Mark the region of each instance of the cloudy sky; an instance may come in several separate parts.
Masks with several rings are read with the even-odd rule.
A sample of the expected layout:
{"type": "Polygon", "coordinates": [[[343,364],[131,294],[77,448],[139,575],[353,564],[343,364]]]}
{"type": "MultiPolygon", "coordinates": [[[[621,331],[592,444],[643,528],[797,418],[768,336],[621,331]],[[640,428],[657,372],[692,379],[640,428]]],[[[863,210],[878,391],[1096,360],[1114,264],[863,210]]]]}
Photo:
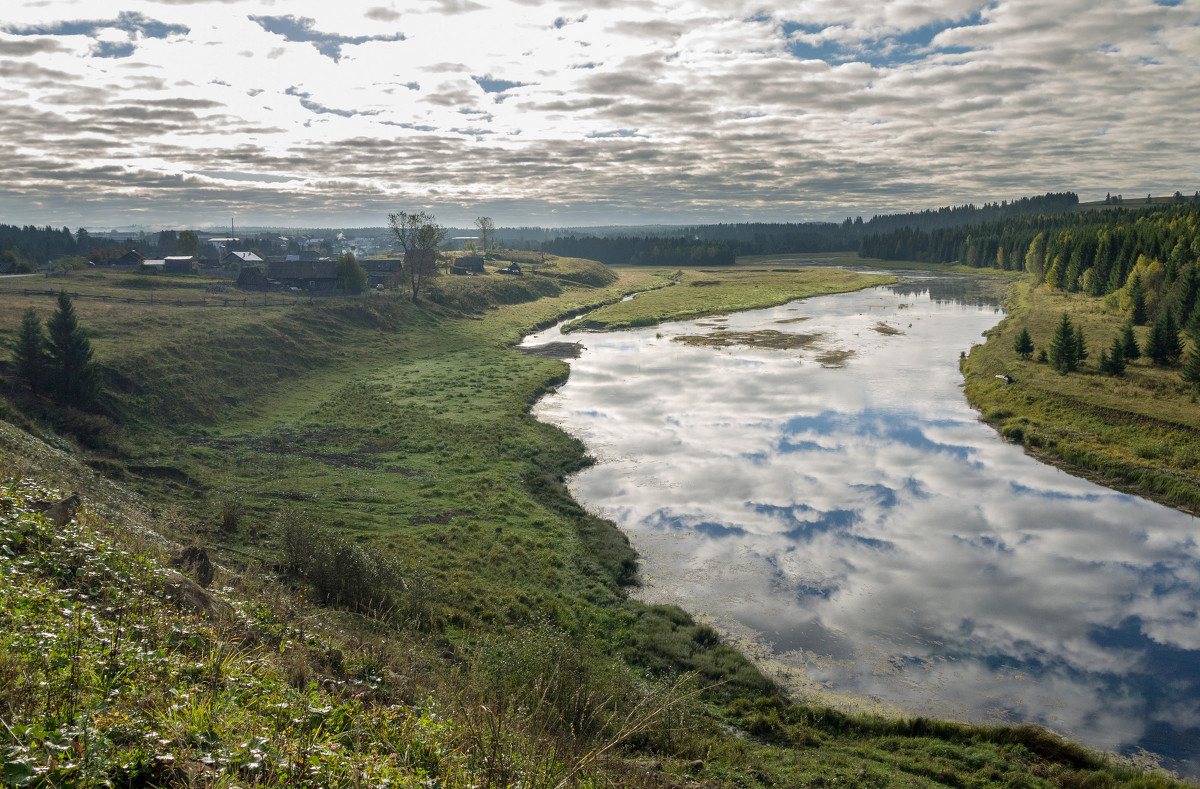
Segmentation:
{"type": "Polygon", "coordinates": [[[1200,0],[780,0],[597,0],[581,3],[528,0],[341,0],[4,0],[0,16],[0,222],[78,227],[253,225],[381,226],[388,211],[429,209],[448,225],[490,214],[500,226],[752,220],[805,221],[1072,190],[1087,199],[1200,189],[1200,0]]]}

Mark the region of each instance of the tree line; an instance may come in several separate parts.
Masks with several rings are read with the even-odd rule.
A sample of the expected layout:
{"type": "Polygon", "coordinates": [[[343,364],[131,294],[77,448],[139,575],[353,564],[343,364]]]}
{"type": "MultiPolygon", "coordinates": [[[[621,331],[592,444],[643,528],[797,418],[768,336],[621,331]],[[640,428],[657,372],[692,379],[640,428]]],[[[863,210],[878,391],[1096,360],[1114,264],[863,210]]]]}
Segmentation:
{"type": "Polygon", "coordinates": [[[639,265],[672,267],[691,266],[720,266],[733,264],[737,254],[733,245],[725,241],[708,241],[691,238],[626,237],[564,236],[540,244],[541,251],[565,257],[575,257],[596,260],[607,265],[639,265]]]}
{"type": "MultiPolygon", "coordinates": [[[[680,266],[695,265],[723,265],[739,256],[802,253],[861,252],[864,239],[876,239],[895,232],[914,233],[1027,216],[1038,216],[1070,211],[1079,205],[1078,196],[1071,191],[980,205],[969,204],[914,212],[878,215],[865,222],[861,217],[847,218],[843,222],[770,223],[723,223],[664,228],[661,232],[647,229],[637,234],[567,234],[531,246],[553,254],[594,259],[609,264],[680,266]]],[[[908,250],[909,244],[900,244],[894,254],[908,250]]],[[[872,240],[868,247],[884,246],[872,240]]],[[[897,259],[882,254],[869,256],[897,259]]]]}

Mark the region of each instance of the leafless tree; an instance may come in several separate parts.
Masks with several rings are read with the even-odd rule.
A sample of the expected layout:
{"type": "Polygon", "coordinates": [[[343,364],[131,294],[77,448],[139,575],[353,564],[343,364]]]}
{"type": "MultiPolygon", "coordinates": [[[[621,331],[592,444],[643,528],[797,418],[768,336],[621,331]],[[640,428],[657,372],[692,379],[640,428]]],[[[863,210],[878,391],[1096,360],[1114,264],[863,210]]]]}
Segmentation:
{"type": "Polygon", "coordinates": [[[412,300],[416,302],[427,277],[433,273],[436,267],[438,249],[448,233],[447,228],[437,224],[433,215],[423,211],[418,213],[401,212],[388,215],[389,224],[392,231],[404,252],[404,266],[411,286],[412,300]]]}

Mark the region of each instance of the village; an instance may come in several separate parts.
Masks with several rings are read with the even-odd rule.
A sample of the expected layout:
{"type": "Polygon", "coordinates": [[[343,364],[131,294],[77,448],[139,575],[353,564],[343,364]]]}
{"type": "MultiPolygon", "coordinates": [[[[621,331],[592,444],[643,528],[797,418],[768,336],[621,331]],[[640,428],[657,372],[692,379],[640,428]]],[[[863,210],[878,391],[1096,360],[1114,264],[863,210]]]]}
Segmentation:
{"type": "MultiPolygon", "coordinates": [[[[257,235],[249,237],[195,233],[197,253],[147,257],[132,246],[145,246],[145,234],[114,232],[90,234],[90,240],[111,245],[105,254],[92,254],[86,261],[86,268],[151,274],[196,275],[226,279],[240,290],[253,292],[300,291],[317,294],[337,292],[342,289],[337,269],[338,257],[352,256],[365,271],[365,287],[376,290],[394,289],[400,286],[404,260],[384,239],[370,236],[351,240],[344,235],[298,237],[257,235]],[[262,254],[259,247],[288,250],[283,254],[262,254]],[[337,257],[330,254],[330,250],[340,250],[337,257]]],[[[475,252],[477,237],[455,236],[444,245],[451,250],[438,255],[445,270],[450,274],[468,276],[487,273],[484,264],[487,256],[475,252]]],[[[520,263],[514,261],[493,267],[498,273],[521,275],[520,263]]],[[[61,274],[73,267],[50,261],[48,275],[61,274]]],[[[161,241],[152,248],[160,250],[165,244],[161,241]]]]}

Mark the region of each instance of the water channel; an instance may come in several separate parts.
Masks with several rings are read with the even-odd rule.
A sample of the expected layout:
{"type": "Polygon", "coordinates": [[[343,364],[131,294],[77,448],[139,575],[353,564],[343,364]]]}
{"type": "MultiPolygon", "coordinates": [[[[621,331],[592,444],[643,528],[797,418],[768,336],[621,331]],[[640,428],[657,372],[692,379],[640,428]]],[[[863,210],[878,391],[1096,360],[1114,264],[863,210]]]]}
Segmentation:
{"type": "Polygon", "coordinates": [[[598,462],[570,482],[576,499],[624,528],[642,557],[644,600],[676,603],[716,627],[798,694],[840,706],[983,722],[1032,720],[1086,744],[1128,755],[1151,752],[1185,776],[1200,777],[1200,556],[1196,522],[1186,514],[1084,481],[1033,460],[978,419],[962,394],[958,359],[1003,317],[996,300],[976,292],[971,280],[912,276],[899,284],[723,317],[616,333],[559,335],[557,328],[527,338],[525,345],[577,340],[585,346],[565,385],[535,406],[535,415],[581,438],[598,462]]]}

